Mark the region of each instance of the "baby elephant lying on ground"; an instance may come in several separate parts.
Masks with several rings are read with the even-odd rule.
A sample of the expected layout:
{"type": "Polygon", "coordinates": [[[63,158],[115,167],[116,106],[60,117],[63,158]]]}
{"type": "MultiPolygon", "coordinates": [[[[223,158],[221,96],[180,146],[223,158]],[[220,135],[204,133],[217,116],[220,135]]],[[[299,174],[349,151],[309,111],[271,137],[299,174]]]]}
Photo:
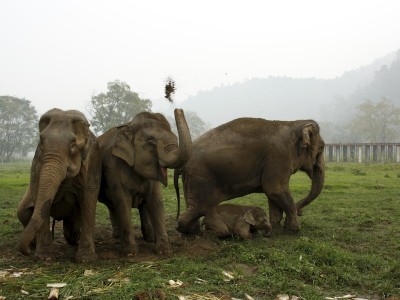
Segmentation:
{"type": "Polygon", "coordinates": [[[264,231],[264,236],[270,236],[271,226],[268,220],[265,212],[262,208],[254,206],[247,206],[228,204],[215,206],[206,212],[204,220],[204,223],[206,231],[215,233],[219,238],[235,235],[245,239],[252,238],[252,234],[259,230],[264,231]]]}

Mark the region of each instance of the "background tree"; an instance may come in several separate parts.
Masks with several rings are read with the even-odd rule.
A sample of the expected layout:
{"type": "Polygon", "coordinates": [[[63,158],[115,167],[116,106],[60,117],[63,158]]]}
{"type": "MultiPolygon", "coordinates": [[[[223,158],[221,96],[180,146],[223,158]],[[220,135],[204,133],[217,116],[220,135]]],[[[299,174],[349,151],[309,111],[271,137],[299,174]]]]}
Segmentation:
{"type": "Polygon", "coordinates": [[[398,141],[400,134],[400,108],[384,97],[381,101],[374,103],[368,100],[357,106],[357,112],[351,123],[350,127],[351,131],[361,139],[360,141],[367,142],[381,142],[381,143],[398,141]]]}
{"type": "Polygon", "coordinates": [[[37,130],[38,118],[36,110],[32,105],[30,101],[9,96],[0,96],[0,160],[6,162],[11,160],[14,154],[18,153],[22,156],[26,156],[29,151],[34,150],[37,142],[38,128],[37,130]]]}
{"type": "MultiPolygon", "coordinates": [[[[188,125],[192,140],[193,140],[205,132],[210,129],[210,126],[205,123],[197,114],[196,112],[190,111],[186,111],[184,112],[186,121],[188,125]]],[[[177,130],[175,121],[173,117],[168,116],[167,118],[168,120],[171,125],[172,131],[176,134],[177,134],[177,130]]]]}
{"type": "Polygon", "coordinates": [[[108,90],[107,92],[92,96],[88,110],[91,117],[90,123],[91,122],[93,130],[97,134],[103,133],[110,128],[129,122],[138,113],[144,111],[151,111],[152,103],[149,99],[140,99],[137,93],[131,91],[130,86],[124,82],[117,80],[107,83],[108,90]]]}

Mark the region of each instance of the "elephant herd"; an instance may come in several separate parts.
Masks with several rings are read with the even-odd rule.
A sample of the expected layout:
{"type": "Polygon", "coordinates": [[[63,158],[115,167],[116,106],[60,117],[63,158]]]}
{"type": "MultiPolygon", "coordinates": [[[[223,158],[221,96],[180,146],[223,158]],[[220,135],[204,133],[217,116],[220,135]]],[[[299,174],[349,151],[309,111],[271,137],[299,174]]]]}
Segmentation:
{"type": "Polygon", "coordinates": [[[30,183],[17,209],[17,216],[24,227],[19,244],[19,251],[28,256],[33,248],[36,259],[51,260],[53,256],[50,218],[63,221],[63,234],[68,244],[78,245],[75,257],[76,262],[88,262],[97,259],[94,241],[94,231],[97,200],[108,208],[114,238],[119,238],[120,253],[125,256],[135,256],[138,250],[133,234],[131,208],[138,208],[144,240],[154,242],[157,253],[172,253],[166,227],[161,184],[167,185],[167,168],[174,169],[174,181],[178,202],[178,216],[180,207],[180,197],[178,179],[182,176],[186,211],[179,216],[176,230],[186,234],[201,234],[204,230],[219,237],[235,235],[245,239],[252,237],[253,231],[262,230],[267,237],[272,229],[279,226],[285,212],[284,228],[291,231],[298,231],[300,227],[298,219],[302,208],[316,198],[321,192],[324,182],[325,167],[323,157],[324,143],[319,133],[319,125],[311,120],[287,121],[271,121],[254,118],[239,118],[206,132],[192,143],[190,134],[182,109],[175,109],[175,119],[178,131],[178,137],[172,132],[170,124],[162,114],[146,112],[139,113],[128,123],[112,128],[97,138],[90,130],[88,121],[81,112],[74,110],[63,111],[55,108],[42,115],[39,122],[40,138],[32,161],[30,183]],[[312,181],[310,193],[295,204],[289,189],[290,176],[299,170],[306,172],[312,181]],[[269,221],[263,209],[258,207],[227,204],[218,206],[220,202],[246,195],[251,193],[266,193],[269,205],[269,221]]]}

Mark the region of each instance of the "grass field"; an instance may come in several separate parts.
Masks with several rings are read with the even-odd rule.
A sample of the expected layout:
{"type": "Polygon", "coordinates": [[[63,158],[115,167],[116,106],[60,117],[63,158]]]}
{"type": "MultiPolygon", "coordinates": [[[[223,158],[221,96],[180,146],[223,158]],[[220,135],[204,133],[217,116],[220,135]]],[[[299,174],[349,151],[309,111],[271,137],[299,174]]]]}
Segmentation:
{"type": "MultiPolygon", "coordinates": [[[[31,257],[25,257],[18,252],[17,246],[22,227],[15,216],[16,208],[29,182],[29,164],[25,163],[0,166],[0,295],[9,299],[47,299],[50,291],[49,283],[66,283],[65,287],[60,288],[60,299],[178,299],[179,294],[189,299],[274,299],[279,295],[297,296],[301,299],[317,299],[332,298],[347,295],[367,299],[400,299],[400,164],[327,164],[325,189],[314,202],[304,209],[304,214],[300,220],[302,228],[299,234],[278,232],[269,238],[257,237],[246,242],[235,238],[220,240],[202,237],[182,237],[174,231],[177,205],[171,177],[169,186],[164,189],[165,206],[168,215],[166,220],[175,253],[170,257],[159,257],[155,255],[143,255],[133,259],[111,257],[100,259],[94,263],[80,265],[73,262],[73,248],[64,244],[60,245],[61,258],[51,262],[37,262],[31,257]],[[170,284],[170,280],[178,281],[177,287],[170,284]]],[[[96,245],[104,246],[103,237],[111,232],[105,205],[97,204],[96,245]]],[[[297,200],[306,194],[310,187],[310,181],[302,172],[292,176],[291,185],[292,194],[297,200]]],[[[230,202],[259,205],[267,210],[267,201],[262,194],[254,194],[230,202]]],[[[140,251],[153,248],[142,242],[139,246],[140,251]]],[[[135,211],[134,216],[136,224],[138,219],[135,211]]]]}

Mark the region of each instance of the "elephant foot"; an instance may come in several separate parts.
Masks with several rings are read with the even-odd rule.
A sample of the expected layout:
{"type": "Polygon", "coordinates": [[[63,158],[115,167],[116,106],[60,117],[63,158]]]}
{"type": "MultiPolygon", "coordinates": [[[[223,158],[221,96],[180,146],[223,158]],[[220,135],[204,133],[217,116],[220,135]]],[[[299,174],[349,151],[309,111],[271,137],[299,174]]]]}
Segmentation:
{"type": "Polygon", "coordinates": [[[86,263],[96,261],[97,259],[98,258],[96,253],[92,253],[92,252],[90,253],[77,253],[75,257],[75,261],[78,263],[86,263]]]}
{"type": "Polygon", "coordinates": [[[153,229],[151,225],[143,226],[142,224],[141,229],[141,230],[144,240],[147,242],[155,242],[155,235],[153,231],[153,229]]]}
{"type": "Polygon", "coordinates": [[[296,233],[294,232],[299,232],[300,228],[300,226],[297,222],[297,224],[286,224],[286,221],[284,227],[287,232],[291,232],[296,233]]]}
{"type": "Polygon", "coordinates": [[[137,245],[136,244],[134,245],[128,245],[121,247],[120,252],[122,256],[127,257],[132,257],[136,256],[139,252],[137,245]]]}
{"type": "Polygon", "coordinates": [[[34,254],[36,260],[41,261],[53,261],[54,259],[53,254],[48,251],[42,251],[40,252],[36,252],[35,255],[34,254]]]}
{"type": "Polygon", "coordinates": [[[179,221],[178,220],[178,225],[176,228],[177,231],[183,234],[201,234],[202,232],[200,224],[201,223],[197,220],[194,221],[188,224],[185,224],[179,221]]]}
{"type": "Polygon", "coordinates": [[[168,256],[172,254],[172,250],[169,243],[164,243],[162,244],[156,245],[155,249],[156,253],[156,254],[160,255],[164,255],[168,256]]]}

